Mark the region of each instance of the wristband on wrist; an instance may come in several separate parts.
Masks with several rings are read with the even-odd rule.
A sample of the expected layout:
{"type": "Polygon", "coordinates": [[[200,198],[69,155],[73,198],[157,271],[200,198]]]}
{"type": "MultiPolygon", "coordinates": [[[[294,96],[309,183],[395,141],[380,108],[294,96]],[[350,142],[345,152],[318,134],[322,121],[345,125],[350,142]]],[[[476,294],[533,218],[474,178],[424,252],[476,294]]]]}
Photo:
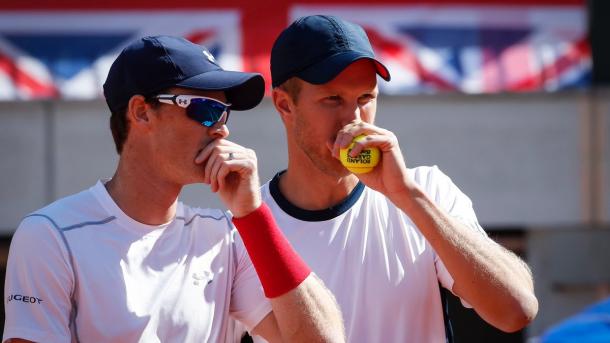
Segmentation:
{"type": "Polygon", "coordinates": [[[278,227],[267,205],[263,203],[259,208],[244,217],[234,218],[232,220],[240,235],[263,287],[266,297],[273,298],[282,295],[295,288],[304,281],[311,272],[310,268],[306,264],[294,250],[284,235],[278,227]]]}

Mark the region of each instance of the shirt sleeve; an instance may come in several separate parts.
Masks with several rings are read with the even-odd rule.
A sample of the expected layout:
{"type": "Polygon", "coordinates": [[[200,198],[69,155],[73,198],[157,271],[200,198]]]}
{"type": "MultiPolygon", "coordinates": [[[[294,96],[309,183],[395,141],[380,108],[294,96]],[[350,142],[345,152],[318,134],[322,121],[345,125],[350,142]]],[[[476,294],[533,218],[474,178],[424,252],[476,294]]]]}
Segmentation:
{"type": "Polygon", "coordinates": [[[69,255],[60,233],[53,225],[47,216],[31,215],[23,220],[13,236],[11,243],[7,265],[5,285],[5,323],[3,337],[3,341],[12,338],[20,338],[38,342],[70,342],[71,338],[70,330],[71,294],[74,286],[72,269],[69,260],[69,255]]]}
{"type": "MultiPolygon", "coordinates": [[[[429,193],[437,204],[451,216],[469,228],[487,237],[486,233],[479,223],[473,208],[472,202],[469,197],[462,192],[452,181],[452,180],[435,166],[430,169],[428,177],[428,187],[429,193]]],[[[441,259],[435,254],[435,265],[438,279],[443,287],[452,291],[454,280],[441,259]]],[[[461,299],[462,304],[466,307],[473,308],[470,304],[461,299]]]]}
{"type": "Polygon", "coordinates": [[[262,286],[243,243],[236,229],[234,229],[234,241],[237,261],[235,277],[234,276],[231,298],[230,312],[233,317],[244,324],[250,333],[260,322],[272,310],[270,301],[265,296],[262,286]]]}

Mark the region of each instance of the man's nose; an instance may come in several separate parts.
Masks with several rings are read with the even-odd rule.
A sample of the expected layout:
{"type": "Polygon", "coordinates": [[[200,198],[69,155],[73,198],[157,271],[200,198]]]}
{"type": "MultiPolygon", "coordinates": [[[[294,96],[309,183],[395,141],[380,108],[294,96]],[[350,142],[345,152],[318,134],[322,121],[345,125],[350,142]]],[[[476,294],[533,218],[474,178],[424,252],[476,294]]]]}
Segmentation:
{"type": "Polygon", "coordinates": [[[217,123],[210,127],[209,129],[210,133],[210,137],[211,136],[216,139],[221,138],[223,139],[228,137],[230,132],[226,124],[222,123],[217,123]]]}
{"type": "Polygon", "coordinates": [[[357,121],[361,121],[362,120],[361,115],[361,107],[356,104],[352,106],[349,106],[349,108],[346,108],[344,113],[342,117],[342,124],[346,125],[346,124],[357,121]]]}

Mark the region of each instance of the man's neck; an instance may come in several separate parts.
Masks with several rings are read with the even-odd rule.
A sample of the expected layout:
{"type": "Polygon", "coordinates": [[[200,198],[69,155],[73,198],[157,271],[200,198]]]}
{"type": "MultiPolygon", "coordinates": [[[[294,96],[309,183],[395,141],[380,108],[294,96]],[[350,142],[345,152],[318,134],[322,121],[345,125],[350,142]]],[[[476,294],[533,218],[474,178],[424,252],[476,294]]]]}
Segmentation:
{"type": "Polygon", "coordinates": [[[309,210],[320,210],[329,208],[341,202],[348,196],[358,183],[358,178],[350,174],[344,177],[337,177],[328,175],[314,168],[310,169],[304,168],[297,168],[290,164],[287,171],[281,175],[279,182],[279,187],[282,194],[290,203],[302,209],[309,210]]]}
{"type": "Polygon", "coordinates": [[[177,205],[177,199],[182,186],[162,181],[152,173],[147,168],[135,163],[131,163],[121,158],[116,172],[113,178],[105,185],[111,197],[122,211],[135,220],[142,223],[150,225],[161,225],[169,222],[175,217],[177,205]]]}

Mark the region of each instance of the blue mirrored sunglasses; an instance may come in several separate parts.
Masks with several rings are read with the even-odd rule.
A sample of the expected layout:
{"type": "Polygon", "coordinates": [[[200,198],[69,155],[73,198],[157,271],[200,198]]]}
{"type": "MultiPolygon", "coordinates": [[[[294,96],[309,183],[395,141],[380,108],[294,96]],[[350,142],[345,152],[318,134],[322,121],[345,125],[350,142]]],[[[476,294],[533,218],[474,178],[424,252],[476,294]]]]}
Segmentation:
{"type": "Polygon", "coordinates": [[[216,99],[202,96],[192,95],[159,94],[153,98],[162,103],[177,105],[186,109],[186,113],[188,117],[207,127],[212,127],[217,123],[226,124],[229,116],[231,104],[224,103],[216,99]]]}

